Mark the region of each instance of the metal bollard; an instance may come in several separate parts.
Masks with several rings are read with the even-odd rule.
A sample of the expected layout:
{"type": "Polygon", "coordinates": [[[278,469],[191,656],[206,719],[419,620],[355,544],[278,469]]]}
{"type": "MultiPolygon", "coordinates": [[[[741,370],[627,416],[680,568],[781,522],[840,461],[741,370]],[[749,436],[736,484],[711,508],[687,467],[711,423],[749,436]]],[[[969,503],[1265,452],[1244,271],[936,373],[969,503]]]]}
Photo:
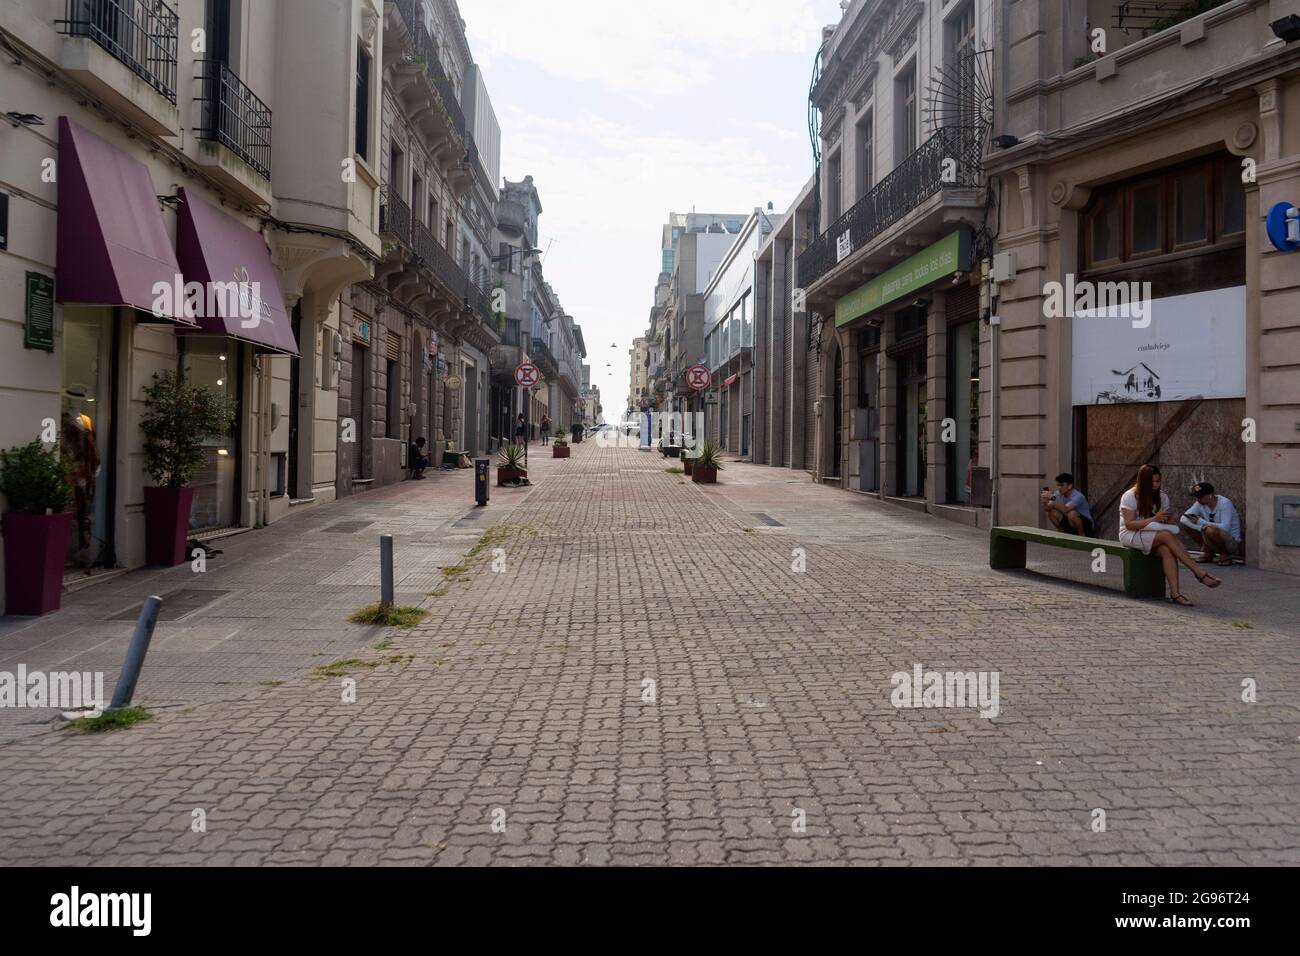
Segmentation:
{"type": "Polygon", "coordinates": [[[486,459],[477,459],[475,463],[476,479],[476,506],[483,507],[488,505],[490,498],[489,486],[490,476],[490,461],[486,459]]]}
{"type": "Polygon", "coordinates": [[[157,596],[150,596],[145,601],[133,635],[126,659],[121,670],[109,710],[115,711],[130,705],[156,625],[161,607],[162,599],[157,596]]]}
{"type": "Polygon", "coordinates": [[[394,603],[394,578],[393,535],[382,535],[380,539],[381,565],[381,606],[388,608],[392,607],[394,603]]]}

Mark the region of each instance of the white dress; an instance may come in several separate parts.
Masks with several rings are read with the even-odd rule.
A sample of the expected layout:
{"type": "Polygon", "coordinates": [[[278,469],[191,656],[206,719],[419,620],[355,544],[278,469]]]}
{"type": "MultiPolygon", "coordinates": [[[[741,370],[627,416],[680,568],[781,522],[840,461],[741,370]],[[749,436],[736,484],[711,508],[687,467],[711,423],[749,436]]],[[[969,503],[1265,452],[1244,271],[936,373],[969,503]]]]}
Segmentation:
{"type": "MultiPolygon", "coordinates": [[[[1140,550],[1145,554],[1149,554],[1159,531],[1167,531],[1177,535],[1180,531],[1177,525],[1154,523],[1138,531],[1126,529],[1123,514],[1125,508],[1137,515],[1138,507],[1136,492],[1131,488],[1122,495],[1120,503],[1119,530],[1118,538],[1120,542],[1128,547],[1140,550]]],[[[1170,500],[1166,493],[1161,492],[1159,510],[1170,510],[1170,500]]]]}

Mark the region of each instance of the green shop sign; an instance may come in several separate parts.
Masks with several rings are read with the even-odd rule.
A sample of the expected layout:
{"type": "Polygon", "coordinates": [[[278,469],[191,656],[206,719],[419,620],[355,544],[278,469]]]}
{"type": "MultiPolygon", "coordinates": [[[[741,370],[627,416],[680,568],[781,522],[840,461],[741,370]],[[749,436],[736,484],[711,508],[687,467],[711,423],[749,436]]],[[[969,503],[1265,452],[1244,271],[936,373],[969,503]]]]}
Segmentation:
{"type": "Polygon", "coordinates": [[[34,272],[26,272],[26,297],[24,335],[24,348],[54,352],[54,279],[46,275],[34,272]]]}
{"type": "Polygon", "coordinates": [[[937,280],[955,273],[969,271],[971,267],[972,245],[970,231],[960,230],[904,261],[840,299],[836,305],[836,326],[840,327],[916,291],[937,280]]]}

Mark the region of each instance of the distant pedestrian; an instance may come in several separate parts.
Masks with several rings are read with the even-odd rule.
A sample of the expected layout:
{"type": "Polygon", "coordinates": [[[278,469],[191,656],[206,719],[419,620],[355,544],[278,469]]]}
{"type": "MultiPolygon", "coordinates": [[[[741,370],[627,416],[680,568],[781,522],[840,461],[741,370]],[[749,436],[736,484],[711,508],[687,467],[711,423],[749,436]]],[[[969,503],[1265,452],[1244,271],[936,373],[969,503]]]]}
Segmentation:
{"type": "Polygon", "coordinates": [[[515,443],[522,445],[528,443],[528,427],[524,413],[520,413],[517,418],[515,433],[515,443]]]}
{"type": "Polygon", "coordinates": [[[548,415],[543,415],[541,422],[541,443],[544,445],[550,441],[552,429],[552,422],[548,415]]]}

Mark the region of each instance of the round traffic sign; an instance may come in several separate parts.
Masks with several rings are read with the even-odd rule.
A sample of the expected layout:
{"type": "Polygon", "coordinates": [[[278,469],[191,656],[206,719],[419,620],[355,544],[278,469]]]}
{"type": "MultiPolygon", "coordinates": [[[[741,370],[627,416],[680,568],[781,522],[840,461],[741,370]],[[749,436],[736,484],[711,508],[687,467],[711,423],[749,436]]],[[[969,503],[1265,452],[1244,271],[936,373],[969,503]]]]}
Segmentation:
{"type": "Polygon", "coordinates": [[[695,390],[700,391],[708,388],[711,380],[711,375],[707,367],[700,365],[695,365],[688,369],[686,373],[686,378],[689,385],[695,390]]]}
{"type": "Polygon", "coordinates": [[[534,365],[530,363],[523,363],[516,368],[515,373],[515,381],[520,387],[529,388],[536,386],[540,383],[540,374],[538,368],[534,365]]]}

